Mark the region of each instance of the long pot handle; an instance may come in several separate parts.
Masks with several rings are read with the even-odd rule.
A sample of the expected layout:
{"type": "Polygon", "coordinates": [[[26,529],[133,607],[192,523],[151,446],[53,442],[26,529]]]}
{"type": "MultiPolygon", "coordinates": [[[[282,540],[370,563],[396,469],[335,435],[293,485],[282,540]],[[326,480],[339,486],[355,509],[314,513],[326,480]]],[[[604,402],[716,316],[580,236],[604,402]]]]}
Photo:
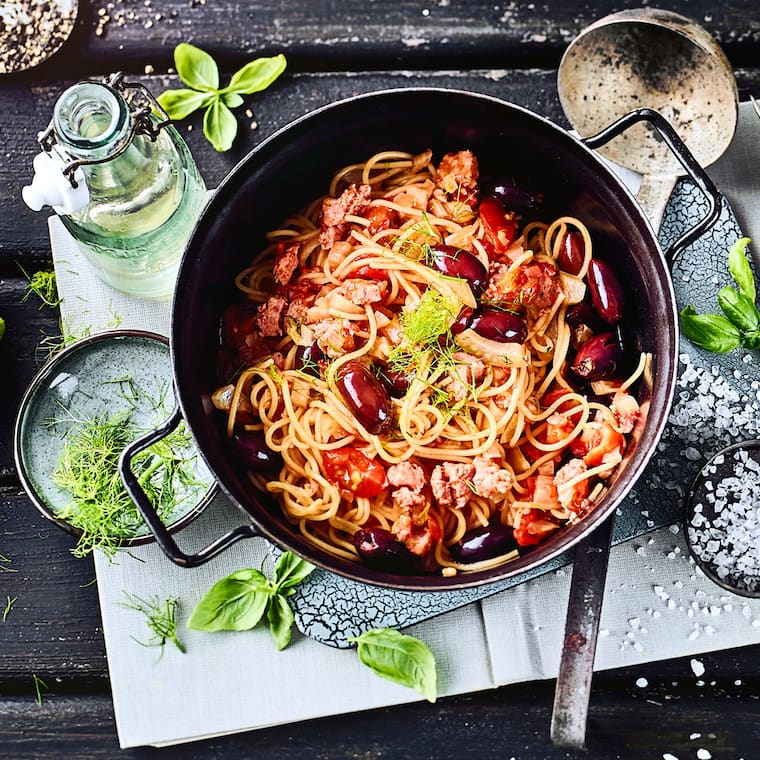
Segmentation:
{"type": "Polygon", "coordinates": [[[576,546],[573,567],[562,651],[556,686],[550,733],[552,741],[557,746],[585,749],[585,736],[594,660],[596,650],[610,547],[615,517],[614,513],[589,536],[576,546]]]}
{"type": "MultiPolygon", "coordinates": [[[[583,139],[584,144],[591,149],[599,148],[635,124],[644,121],[654,128],[682,166],[686,174],[700,190],[707,200],[708,208],[705,216],[673,242],[664,253],[666,260],[671,267],[682,251],[698,238],[717,221],[722,209],[722,197],[713,182],[682,140],[676,131],[664,116],[654,109],[642,108],[629,112],[595,135],[583,139]]],[[[656,230],[658,226],[657,219],[649,218],[656,230]]],[[[660,216],[664,209],[659,209],[660,216]]]]}
{"type": "Polygon", "coordinates": [[[131,467],[131,462],[136,455],[175,430],[183,419],[179,408],[175,408],[170,418],[156,429],[130,444],[122,452],[119,459],[119,469],[122,480],[127,491],[163,552],[176,564],[185,567],[195,567],[203,564],[239,540],[262,535],[252,525],[242,525],[230,531],[196,553],[187,555],[179,547],[160,518],[154,506],[148,498],[131,467]]]}

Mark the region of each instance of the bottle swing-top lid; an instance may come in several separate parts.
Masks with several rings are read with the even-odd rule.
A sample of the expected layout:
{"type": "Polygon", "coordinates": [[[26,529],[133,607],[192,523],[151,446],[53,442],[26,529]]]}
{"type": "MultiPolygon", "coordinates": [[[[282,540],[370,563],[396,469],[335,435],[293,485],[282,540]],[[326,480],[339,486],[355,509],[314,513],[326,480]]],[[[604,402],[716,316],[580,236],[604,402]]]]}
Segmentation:
{"type": "Polygon", "coordinates": [[[104,163],[113,160],[127,149],[138,133],[154,141],[162,128],[171,120],[148,90],[140,83],[125,83],[122,72],[108,76],[103,82],[86,81],[75,84],[63,93],[57,101],[53,118],[47,128],[38,134],[38,141],[43,151],[33,160],[34,175],[32,183],[22,189],[22,198],[28,207],[37,212],[47,205],[59,214],[69,215],[87,206],[91,198],[81,166],[104,163]],[[90,106],[99,100],[103,102],[102,114],[107,114],[106,120],[100,122],[91,134],[77,132],[81,125],[71,118],[76,106],[84,103],[90,106]],[[159,121],[150,117],[153,111],[159,115],[159,121]],[[68,120],[63,119],[62,114],[69,116],[68,120]]]}

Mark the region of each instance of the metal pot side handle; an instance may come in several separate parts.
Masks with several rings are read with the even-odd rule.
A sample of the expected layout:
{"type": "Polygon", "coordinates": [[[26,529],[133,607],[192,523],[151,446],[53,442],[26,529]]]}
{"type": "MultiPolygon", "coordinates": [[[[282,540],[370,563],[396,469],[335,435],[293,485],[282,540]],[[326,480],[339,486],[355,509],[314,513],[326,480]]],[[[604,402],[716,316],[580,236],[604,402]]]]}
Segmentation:
{"type": "Polygon", "coordinates": [[[252,525],[242,525],[232,530],[194,554],[186,554],[181,550],[160,518],[155,508],[146,495],[131,467],[131,461],[137,454],[174,431],[183,419],[179,408],[175,408],[170,418],[159,427],[132,443],[124,449],[119,459],[119,469],[122,480],[127,491],[163,552],[176,564],[183,567],[195,567],[203,564],[239,540],[261,535],[252,525]]]}
{"type": "Polygon", "coordinates": [[[644,121],[654,128],[682,166],[686,175],[695,183],[707,200],[708,210],[704,217],[679,238],[664,252],[665,258],[671,268],[678,256],[716,222],[722,210],[722,198],[715,185],[667,119],[655,109],[641,108],[629,112],[598,133],[582,139],[583,143],[593,150],[603,146],[636,123],[644,121]]]}

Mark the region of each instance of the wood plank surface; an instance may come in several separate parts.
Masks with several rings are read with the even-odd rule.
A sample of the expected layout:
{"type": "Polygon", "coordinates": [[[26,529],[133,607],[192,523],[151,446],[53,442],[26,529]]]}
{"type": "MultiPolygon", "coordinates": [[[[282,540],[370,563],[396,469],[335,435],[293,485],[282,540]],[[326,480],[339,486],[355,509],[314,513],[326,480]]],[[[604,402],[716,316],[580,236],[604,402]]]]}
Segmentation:
{"type": "MultiPolygon", "coordinates": [[[[181,41],[197,43],[231,68],[254,56],[285,52],[298,70],[324,71],[333,69],[358,70],[399,68],[422,69],[496,67],[507,66],[511,68],[556,67],[566,46],[587,24],[613,11],[647,5],[636,0],[617,2],[560,2],[538,3],[527,0],[433,0],[424,3],[419,0],[309,0],[283,3],[276,0],[242,0],[233,3],[210,0],[97,0],[80,4],[80,18],[76,32],[58,56],[39,72],[52,80],[59,66],[75,74],[106,73],[117,59],[121,67],[135,73],[148,63],[159,69],[171,64],[171,48],[181,41]]],[[[757,63],[751,52],[760,39],[760,19],[745,0],[733,0],[718,5],[690,0],[671,0],[666,7],[701,23],[735,59],[735,66],[757,63]]]]}
{"type": "MultiPolygon", "coordinates": [[[[567,44],[585,25],[613,10],[613,3],[450,0],[379,2],[375,0],[305,0],[301,2],[186,0],[98,0],[83,3],[75,33],[56,59],[29,73],[0,79],[0,310],[8,328],[0,349],[0,613],[8,597],[17,599],[0,625],[0,758],[227,758],[513,758],[528,760],[583,757],[551,746],[549,728],[553,682],[528,683],[465,696],[270,729],[162,750],[118,750],[92,561],[71,558],[72,539],[39,515],[21,488],[13,465],[12,430],[19,399],[47,353],[46,338],[59,334],[58,311],[40,307],[35,295],[24,300],[27,282],[18,265],[30,272],[51,265],[45,219],[20,203],[20,189],[30,179],[36,132],[47,124],[57,95],[75,80],[123,70],[155,92],[181,85],[170,71],[173,46],[189,40],[215,54],[227,76],[250,57],[285,52],[289,70],[270,90],[245,99],[254,116],[236,110],[241,131],[232,151],[218,155],[203,138],[198,115],[179,125],[208,185],[213,188],[252,147],[285,124],[318,106],[363,92],[410,85],[449,87],[487,93],[521,104],[566,126],[556,94],[556,67],[567,44]],[[37,705],[32,673],[43,679],[49,687],[37,705]]],[[[705,675],[697,679],[687,657],[601,673],[594,677],[589,724],[589,758],[693,758],[701,746],[715,758],[760,758],[760,643],[755,646],[704,655],[705,675]]],[[[675,0],[666,6],[698,20],[720,41],[735,68],[741,96],[760,95],[760,15],[754,2],[735,0],[721,4],[675,0]]],[[[614,9],[637,7],[639,0],[623,0],[614,9]]]]}

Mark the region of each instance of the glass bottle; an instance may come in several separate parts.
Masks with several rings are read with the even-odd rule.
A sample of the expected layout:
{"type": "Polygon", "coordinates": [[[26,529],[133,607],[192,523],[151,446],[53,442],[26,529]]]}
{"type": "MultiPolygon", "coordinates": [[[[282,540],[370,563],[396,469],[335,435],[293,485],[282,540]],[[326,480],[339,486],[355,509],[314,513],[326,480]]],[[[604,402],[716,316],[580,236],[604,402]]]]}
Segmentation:
{"type": "Polygon", "coordinates": [[[118,290],[141,297],[160,298],[171,296],[185,244],[207,198],[206,188],[187,147],[177,131],[155,115],[156,102],[141,85],[126,85],[118,73],[105,82],[82,81],[67,89],[56,102],[50,127],[39,138],[45,152],[35,159],[36,175],[31,187],[24,188],[24,200],[33,208],[51,204],[101,279],[118,290]],[[53,177],[60,187],[53,189],[50,175],[60,170],[69,184],[60,182],[60,176],[53,177]]]}

